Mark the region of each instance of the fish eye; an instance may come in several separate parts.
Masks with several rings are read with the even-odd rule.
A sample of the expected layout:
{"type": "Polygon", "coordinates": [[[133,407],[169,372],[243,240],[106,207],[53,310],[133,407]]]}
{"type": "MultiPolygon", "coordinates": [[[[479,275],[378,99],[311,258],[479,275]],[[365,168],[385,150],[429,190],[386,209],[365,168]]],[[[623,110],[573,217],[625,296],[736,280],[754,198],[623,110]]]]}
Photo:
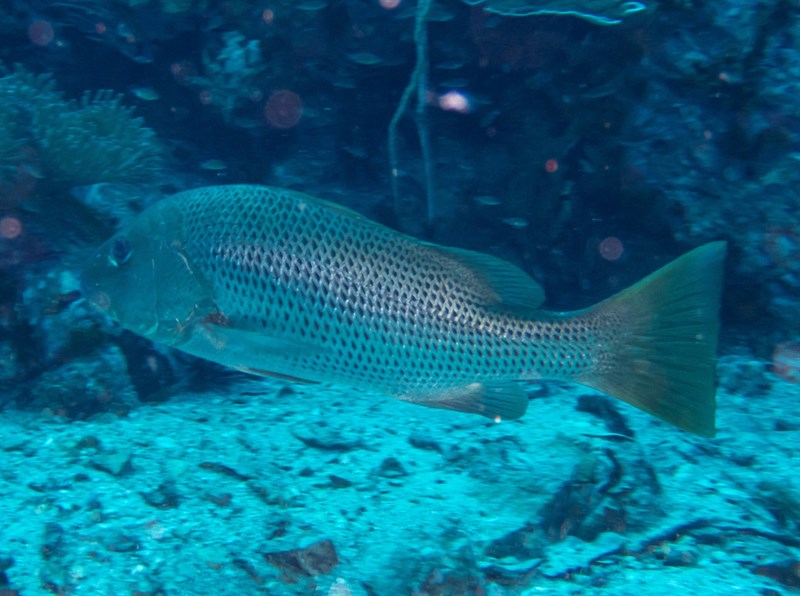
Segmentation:
{"type": "Polygon", "coordinates": [[[112,243],[110,254],[110,258],[111,264],[117,267],[127,262],[131,255],[132,251],[130,243],[125,237],[117,237],[112,243]]]}

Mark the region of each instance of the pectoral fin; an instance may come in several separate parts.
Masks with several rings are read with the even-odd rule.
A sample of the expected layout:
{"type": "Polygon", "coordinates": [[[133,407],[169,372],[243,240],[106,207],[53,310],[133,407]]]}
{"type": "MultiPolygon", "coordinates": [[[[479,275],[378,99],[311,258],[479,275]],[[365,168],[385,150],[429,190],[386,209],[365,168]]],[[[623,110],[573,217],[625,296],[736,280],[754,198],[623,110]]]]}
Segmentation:
{"type": "Polygon", "coordinates": [[[270,356],[276,356],[289,357],[305,355],[312,355],[323,350],[319,346],[311,344],[292,338],[267,335],[260,332],[237,329],[209,323],[200,326],[198,331],[203,334],[210,343],[217,349],[252,355],[256,354],[263,357],[270,356]]]}
{"type": "Polygon", "coordinates": [[[400,399],[429,407],[454,410],[469,413],[473,413],[494,419],[515,419],[520,417],[525,413],[528,403],[527,395],[519,385],[512,383],[472,383],[463,387],[448,389],[435,394],[399,396],[400,399]]]}

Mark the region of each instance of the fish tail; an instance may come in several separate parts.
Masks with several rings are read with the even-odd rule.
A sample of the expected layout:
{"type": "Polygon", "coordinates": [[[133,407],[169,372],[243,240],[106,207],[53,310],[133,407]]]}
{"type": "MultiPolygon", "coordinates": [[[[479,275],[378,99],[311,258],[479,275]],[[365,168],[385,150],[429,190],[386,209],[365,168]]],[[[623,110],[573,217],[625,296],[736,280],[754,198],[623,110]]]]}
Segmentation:
{"type": "Polygon", "coordinates": [[[583,314],[602,326],[606,322],[617,330],[609,334],[608,349],[598,354],[598,365],[590,377],[581,380],[586,384],[618,398],[678,427],[701,436],[712,437],[715,433],[715,365],[719,326],[719,309],[726,245],[724,241],[704,245],[682,256],[631,287],[589,309],[583,314]]]}

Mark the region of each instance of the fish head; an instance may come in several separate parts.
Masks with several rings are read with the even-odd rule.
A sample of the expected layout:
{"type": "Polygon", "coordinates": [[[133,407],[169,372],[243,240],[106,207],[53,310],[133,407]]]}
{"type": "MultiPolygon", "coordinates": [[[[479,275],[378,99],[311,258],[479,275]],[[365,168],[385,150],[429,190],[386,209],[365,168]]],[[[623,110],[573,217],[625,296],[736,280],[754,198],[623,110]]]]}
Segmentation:
{"type": "Polygon", "coordinates": [[[210,289],[186,255],[182,216],[179,209],[167,200],[144,211],[125,228],[98,247],[83,268],[81,278],[83,294],[95,307],[117,321],[125,328],[145,337],[172,345],[178,345],[187,339],[194,325],[202,321],[214,311],[210,289]]]}

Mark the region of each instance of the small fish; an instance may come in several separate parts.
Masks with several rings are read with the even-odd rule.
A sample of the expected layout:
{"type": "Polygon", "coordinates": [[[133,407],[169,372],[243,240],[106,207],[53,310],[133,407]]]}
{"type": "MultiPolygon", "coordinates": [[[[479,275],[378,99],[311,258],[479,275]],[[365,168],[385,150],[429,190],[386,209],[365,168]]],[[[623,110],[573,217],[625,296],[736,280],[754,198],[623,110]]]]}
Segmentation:
{"type": "Polygon", "coordinates": [[[498,198],[493,196],[487,195],[479,195],[473,197],[473,200],[476,204],[484,206],[498,206],[503,202],[498,198]]]}
{"type": "Polygon", "coordinates": [[[299,10],[311,12],[315,12],[323,9],[328,6],[327,0],[307,0],[303,2],[295,2],[294,7],[299,10]]]}
{"type": "Polygon", "coordinates": [[[376,65],[382,63],[383,61],[380,57],[372,53],[366,52],[360,52],[348,54],[348,58],[353,62],[360,65],[369,66],[376,65]]]}
{"type": "Polygon", "coordinates": [[[156,101],[160,99],[160,95],[157,90],[152,87],[148,86],[133,86],[128,90],[136,97],[144,101],[156,101]]]}
{"type": "Polygon", "coordinates": [[[496,420],[518,418],[525,412],[529,398],[517,382],[542,378],[568,380],[606,392],[686,430],[708,437],[715,433],[715,359],[725,242],[714,242],[693,250],[631,287],[589,308],[572,312],[551,312],[540,309],[545,297],[540,285],[516,266],[489,255],[422,242],[371,221],[345,208],[292,190],[245,185],[200,188],[179,193],[152,205],[127,227],[100,246],[82,273],[83,295],[127,329],[192,354],[242,371],[308,382],[332,382],[380,392],[420,405],[476,413],[496,420]]]}
{"type": "Polygon", "coordinates": [[[510,217],[506,218],[503,218],[502,221],[504,223],[515,229],[525,229],[528,225],[528,221],[522,218],[518,217],[510,217]]]}
{"type": "Polygon", "coordinates": [[[200,168],[211,171],[222,171],[228,168],[227,164],[221,160],[217,159],[209,159],[204,161],[200,164],[200,168]]]}
{"type": "Polygon", "coordinates": [[[469,62],[466,60],[457,59],[453,60],[448,60],[439,62],[434,64],[434,68],[441,70],[458,70],[467,66],[469,62]]]}
{"type": "Polygon", "coordinates": [[[462,89],[466,88],[470,85],[470,81],[467,79],[447,79],[449,80],[442,81],[440,87],[448,89],[462,89]]]}

